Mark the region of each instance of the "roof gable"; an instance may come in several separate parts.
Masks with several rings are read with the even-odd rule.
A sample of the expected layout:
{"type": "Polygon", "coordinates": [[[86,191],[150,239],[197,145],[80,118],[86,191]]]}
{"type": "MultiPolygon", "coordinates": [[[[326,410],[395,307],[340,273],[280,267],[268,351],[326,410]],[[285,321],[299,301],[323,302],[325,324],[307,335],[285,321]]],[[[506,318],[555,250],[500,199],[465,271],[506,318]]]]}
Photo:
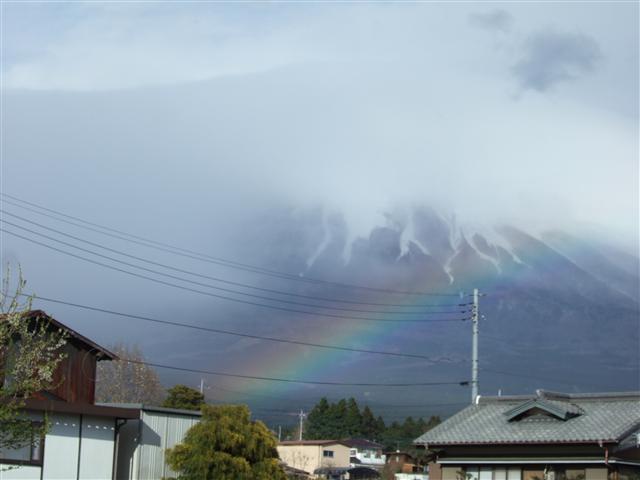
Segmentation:
{"type": "Polygon", "coordinates": [[[580,408],[567,402],[554,402],[544,399],[536,398],[525,402],[503,413],[509,422],[522,420],[531,417],[544,418],[545,416],[554,418],[558,420],[565,421],[571,418],[581,415],[583,412],[580,408]]]}
{"type": "Polygon", "coordinates": [[[24,318],[28,320],[37,322],[42,321],[48,322],[50,328],[66,332],[69,341],[81,346],[87,350],[91,351],[96,356],[97,360],[116,360],[119,358],[107,349],[99,345],[92,340],[82,335],[61,322],[52,317],[42,310],[32,310],[24,313],[24,318]]]}

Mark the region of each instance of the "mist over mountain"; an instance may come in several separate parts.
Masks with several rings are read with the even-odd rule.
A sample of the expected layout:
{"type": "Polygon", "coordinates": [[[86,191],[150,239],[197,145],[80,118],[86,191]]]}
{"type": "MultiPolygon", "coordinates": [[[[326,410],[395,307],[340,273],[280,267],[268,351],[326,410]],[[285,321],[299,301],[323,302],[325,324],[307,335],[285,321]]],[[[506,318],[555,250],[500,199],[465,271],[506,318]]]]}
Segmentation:
{"type": "MultiPolygon", "coordinates": [[[[23,236],[0,235],[2,262],[22,267],[30,292],[68,302],[199,326],[327,345],[425,355],[428,359],[395,357],[274,342],[169,326],[39,300],[36,305],[101,344],[136,343],[150,360],[179,367],[254,376],[341,382],[463,382],[470,378],[471,325],[465,320],[471,289],[481,290],[480,393],[529,393],[535,388],[576,391],[625,390],[639,387],[638,158],[638,4],[561,3],[271,4],[13,4],[3,8],[1,191],[47,208],[159,242],[252,266],[245,270],[152,248],[48,217],[2,200],[3,219],[3,229],[23,236]],[[114,261],[55,241],[62,240],[90,250],[100,248],[63,235],[67,234],[109,248],[114,261]],[[407,317],[410,310],[443,322],[389,322],[407,317]],[[401,295],[390,291],[445,293],[451,296],[401,295]]],[[[279,421],[325,395],[334,399],[350,395],[388,415],[450,413],[470,398],[469,388],[458,384],[387,389],[273,382],[209,375],[206,379],[208,400],[246,403],[279,421]]],[[[161,370],[163,383],[200,386],[201,374],[161,370]]]]}
{"type": "MultiPolygon", "coordinates": [[[[486,226],[482,229],[457,224],[454,216],[444,215],[429,207],[418,207],[400,220],[387,214],[387,224],[374,228],[367,237],[358,238],[349,245],[346,225],[339,215],[327,218],[320,210],[268,217],[254,225],[247,237],[260,240],[242,243],[246,257],[251,257],[250,249],[256,249],[274,260],[272,266],[313,278],[327,278],[344,283],[407,291],[470,293],[476,287],[487,296],[481,298],[481,366],[482,392],[489,394],[498,391],[522,391],[539,385],[562,390],[604,389],[625,390],[639,387],[640,353],[637,348],[640,337],[638,291],[640,283],[638,257],[613,245],[555,230],[536,236],[510,225],[486,226]]],[[[388,327],[389,334],[404,351],[429,352],[463,361],[470,357],[470,327],[450,330],[413,325],[409,327],[388,327]]],[[[460,375],[468,367],[458,364],[438,366],[438,374],[460,375]]],[[[325,294],[355,299],[359,296],[348,289],[325,287],[325,294]]],[[[379,375],[384,377],[384,362],[371,359],[380,369],[379,375]]],[[[416,375],[415,367],[405,372],[404,378],[416,375]]]]}

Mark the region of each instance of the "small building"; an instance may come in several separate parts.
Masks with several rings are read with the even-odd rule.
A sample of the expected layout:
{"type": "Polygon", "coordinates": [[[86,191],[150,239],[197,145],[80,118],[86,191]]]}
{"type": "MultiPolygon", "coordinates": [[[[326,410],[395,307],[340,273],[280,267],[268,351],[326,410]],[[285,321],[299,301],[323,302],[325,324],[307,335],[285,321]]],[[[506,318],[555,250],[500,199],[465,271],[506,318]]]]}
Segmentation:
{"type": "Polygon", "coordinates": [[[403,452],[398,450],[394,452],[386,452],[386,467],[387,471],[394,473],[395,480],[429,480],[429,476],[427,472],[428,468],[423,462],[421,462],[408,452],[403,452]]]}
{"type": "Polygon", "coordinates": [[[182,441],[187,431],[195,424],[200,421],[201,411],[174,409],[138,404],[112,404],[121,408],[131,409],[138,414],[136,418],[130,419],[120,427],[117,446],[116,459],[116,480],[145,480],[177,477],[177,473],[170,469],[166,463],[166,450],[173,447],[182,441]]]}
{"type": "Polygon", "coordinates": [[[640,393],[614,393],[568,394],[538,390],[534,396],[513,396],[479,397],[476,403],[466,408],[416,439],[415,444],[433,452],[436,458],[429,471],[431,480],[611,480],[626,480],[640,477],[640,393]]]}
{"type": "Polygon", "coordinates": [[[357,438],[343,439],[342,443],[346,445],[350,448],[350,466],[355,467],[359,466],[370,467],[376,469],[382,469],[385,464],[385,456],[383,453],[383,445],[369,440],[357,438]]]}
{"type": "Polygon", "coordinates": [[[350,468],[349,459],[350,448],[339,441],[333,440],[303,440],[301,441],[283,441],[278,444],[277,449],[281,460],[291,467],[297,469],[313,474],[317,478],[336,478],[340,479],[342,474],[337,474],[337,469],[350,468]]]}
{"type": "Polygon", "coordinates": [[[45,414],[52,426],[43,439],[35,439],[32,445],[16,450],[0,451],[0,479],[5,480],[69,480],[147,480],[173,477],[175,473],[165,463],[165,450],[181,442],[188,429],[200,420],[200,411],[179,410],[136,404],[94,404],[97,361],[116,360],[115,355],[41,311],[31,311],[26,317],[27,321],[47,321],[50,329],[64,331],[68,337],[64,349],[66,356],[54,373],[55,387],[51,391],[39,392],[36,397],[26,401],[25,412],[35,422],[43,422],[45,414]]]}
{"type": "Polygon", "coordinates": [[[45,414],[51,426],[44,438],[34,439],[32,444],[19,449],[7,449],[0,452],[0,474],[3,480],[20,479],[84,480],[109,479],[113,478],[117,437],[122,423],[138,417],[139,413],[133,409],[94,405],[96,362],[114,360],[117,356],[49,316],[44,311],[36,310],[25,314],[25,321],[46,322],[51,330],[66,331],[68,341],[64,347],[66,357],[54,372],[55,386],[51,391],[39,392],[35,397],[26,401],[25,412],[35,423],[43,423],[45,414]]]}

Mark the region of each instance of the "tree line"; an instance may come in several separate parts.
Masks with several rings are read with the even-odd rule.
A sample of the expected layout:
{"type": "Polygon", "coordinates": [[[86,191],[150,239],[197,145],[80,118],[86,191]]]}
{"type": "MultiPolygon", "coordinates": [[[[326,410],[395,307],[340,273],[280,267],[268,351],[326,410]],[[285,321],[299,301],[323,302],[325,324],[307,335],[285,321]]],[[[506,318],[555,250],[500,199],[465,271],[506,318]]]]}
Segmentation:
{"type": "MultiPolygon", "coordinates": [[[[402,422],[394,421],[387,425],[381,415],[376,416],[367,404],[362,409],[354,398],[344,399],[331,403],[323,397],[313,408],[308,415],[303,430],[303,438],[311,440],[324,439],[363,438],[380,443],[388,450],[413,450],[413,440],[442,421],[439,416],[430,416],[427,420],[421,417],[417,419],[409,416],[402,422]]],[[[289,436],[293,436],[293,432],[289,432],[289,436]]]]}

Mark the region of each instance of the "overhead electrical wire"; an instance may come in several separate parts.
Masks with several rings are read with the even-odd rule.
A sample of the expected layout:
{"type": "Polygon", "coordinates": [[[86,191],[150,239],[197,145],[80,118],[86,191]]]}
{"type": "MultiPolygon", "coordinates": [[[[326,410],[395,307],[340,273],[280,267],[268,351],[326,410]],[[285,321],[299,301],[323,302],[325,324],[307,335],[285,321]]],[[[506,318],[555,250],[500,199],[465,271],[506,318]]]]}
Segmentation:
{"type": "Polygon", "coordinates": [[[209,255],[129,233],[82,219],[68,214],[39,205],[3,192],[0,193],[4,198],[2,201],[26,210],[80,227],[96,231],[86,226],[88,225],[99,228],[98,233],[113,236],[113,233],[119,234],[115,237],[125,241],[132,242],[171,253],[201,260],[227,267],[299,282],[328,285],[337,287],[392,294],[439,297],[461,297],[461,293],[446,293],[405,291],[357,285],[291,274],[209,255]],[[80,223],[75,223],[64,220],[24,206],[28,205],[80,223]],[[14,201],[7,200],[6,197],[14,201]]]}
{"type": "MultiPolygon", "coordinates": [[[[244,396],[277,400],[280,406],[283,402],[298,406],[302,406],[310,409],[318,403],[318,398],[307,398],[296,400],[289,397],[260,394],[252,392],[244,392],[230,389],[213,384],[205,383],[205,390],[210,391],[218,390],[244,396]]],[[[383,410],[387,408],[410,408],[433,407],[442,407],[449,406],[468,405],[470,402],[423,403],[425,404],[392,404],[371,402],[366,399],[356,399],[362,408],[367,406],[372,410],[383,410]]],[[[335,403],[341,399],[327,398],[328,402],[335,403]]]]}
{"type": "Polygon", "coordinates": [[[575,383],[565,380],[543,376],[532,375],[520,373],[512,372],[507,372],[503,371],[484,368],[480,368],[480,371],[482,371],[499,375],[503,375],[538,380],[551,382],[574,386],[578,386],[575,383]]]}
{"type": "MultiPolygon", "coordinates": [[[[114,266],[97,261],[71,252],[66,251],[39,241],[29,238],[11,231],[1,226],[0,231],[29,242],[43,247],[81,260],[135,277],[178,289],[233,302],[261,307],[269,309],[301,314],[311,316],[363,321],[396,323],[405,322],[420,323],[443,322],[460,322],[468,320],[468,317],[460,318],[398,319],[375,318],[332,314],[323,312],[317,312],[273,305],[239,299],[200,290],[169,282],[114,266]]],[[[136,268],[149,271],[150,269],[133,265],[136,268]]],[[[124,264],[128,264],[127,262],[119,261],[114,259],[117,263],[124,264]]],[[[59,240],[52,239],[60,243],[66,243],[59,240]]],[[[173,277],[167,274],[161,274],[164,276],[173,277]]],[[[26,230],[30,230],[23,227],[17,227],[26,230]]],[[[86,250],[79,247],[74,247],[81,250],[86,250]]],[[[94,254],[103,257],[105,256],[98,254],[94,254]]],[[[42,236],[46,235],[35,233],[42,236]]]]}
{"type": "Polygon", "coordinates": [[[33,295],[21,294],[22,296],[31,297],[37,301],[39,300],[111,315],[149,322],[221,334],[240,337],[283,343],[320,348],[379,355],[422,359],[432,361],[430,362],[455,363],[448,359],[431,357],[424,355],[356,348],[322,344],[281,338],[242,333],[228,330],[207,327],[180,322],[163,320],[146,316],[132,314],[96,307],[55,299],[33,295]]]}
{"type": "MultiPolygon", "coordinates": [[[[296,294],[258,287],[201,274],[147,259],[99,244],[38,223],[22,217],[0,209],[0,213],[16,218],[21,221],[92,246],[130,258],[170,270],[231,285],[272,293],[313,299],[320,301],[334,301],[332,299],[296,294]]],[[[230,293],[266,300],[308,307],[362,313],[410,315],[435,314],[465,313],[469,311],[459,309],[471,304],[466,303],[462,304],[434,305],[429,306],[442,308],[449,307],[456,307],[455,311],[440,310],[436,311],[418,312],[358,309],[353,308],[311,304],[251,294],[235,290],[183,279],[179,277],[171,276],[171,278],[230,293]]],[[[132,264],[93,252],[29,229],[3,219],[2,222],[57,242],[113,261],[117,261],[136,268],[141,268],[156,274],[165,275],[164,273],[146,269],[132,264]]]]}
{"type": "Polygon", "coordinates": [[[454,385],[461,386],[469,386],[469,380],[441,382],[413,382],[409,383],[401,382],[382,383],[372,382],[346,382],[294,379],[286,378],[270,377],[222,372],[200,369],[189,368],[131,359],[121,358],[120,360],[130,363],[150,366],[156,368],[218,376],[275,382],[290,383],[313,385],[336,386],[373,387],[411,387],[434,386],[450,386],[454,385]]]}

